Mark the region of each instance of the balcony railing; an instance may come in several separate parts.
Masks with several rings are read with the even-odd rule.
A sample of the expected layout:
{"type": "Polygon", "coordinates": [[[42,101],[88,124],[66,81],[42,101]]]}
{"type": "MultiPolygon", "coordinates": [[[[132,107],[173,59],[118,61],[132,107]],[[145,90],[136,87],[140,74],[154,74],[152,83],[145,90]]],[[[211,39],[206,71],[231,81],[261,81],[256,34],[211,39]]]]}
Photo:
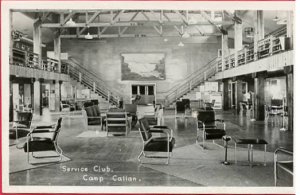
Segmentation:
{"type": "Polygon", "coordinates": [[[289,48],[285,48],[285,43],[288,39],[284,37],[275,37],[271,35],[266,38],[259,41],[258,40],[257,48],[257,52],[255,52],[253,43],[248,46],[237,52],[237,63],[235,58],[235,54],[232,54],[224,58],[224,67],[222,67],[222,63],[221,59],[218,60],[216,65],[217,67],[217,71],[220,72],[237,67],[238,66],[244,65],[253,61],[265,58],[269,56],[277,54],[287,50],[289,48]]]}
{"type": "Polygon", "coordinates": [[[68,68],[66,64],[62,65],[61,67],[61,71],[59,72],[58,63],[59,63],[58,60],[50,58],[44,58],[40,60],[38,54],[30,52],[25,52],[17,50],[18,49],[13,49],[13,55],[11,64],[13,65],[25,67],[42,70],[52,72],[68,74],[68,68]]]}

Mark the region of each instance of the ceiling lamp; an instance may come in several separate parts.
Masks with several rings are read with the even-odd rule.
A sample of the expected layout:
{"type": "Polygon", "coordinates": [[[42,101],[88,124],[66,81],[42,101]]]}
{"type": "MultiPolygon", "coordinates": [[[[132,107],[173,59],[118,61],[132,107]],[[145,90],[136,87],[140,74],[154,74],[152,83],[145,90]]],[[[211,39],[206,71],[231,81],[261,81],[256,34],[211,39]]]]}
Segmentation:
{"type": "Polygon", "coordinates": [[[283,18],[285,19],[281,19],[277,21],[278,26],[279,25],[283,25],[287,24],[287,19],[283,18]]]}
{"type": "Polygon", "coordinates": [[[183,47],[184,45],[181,40],[178,45],[179,47],[183,47]]]}
{"type": "Polygon", "coordinates": [[[90,40],[93,39],[93,36],[88,32],[85,36],[85,40],[86,39],[90,40]]]}
{"type": "Polygon", "coordinates": [[[168,42],[168,39],[166,38],[164,38],[164,42],[168,42]]]}
{"type": "Polygon", "coordinates": [[[70,18],[69,21],[66,22],[66,26],[73,27],[77,24],[71,19],[73,18],[70,18]]]}
{"type": "Polygon", "coordinates": [[[272,20],[276,22],[280,20],[278,16],[275,16],[272,20]]]}
{"type": "Polygon", "coordinates": [[[182,38],[189,38],[190,36],[190,35],[186,30],[185,32],[182,36],[182,38]]]}

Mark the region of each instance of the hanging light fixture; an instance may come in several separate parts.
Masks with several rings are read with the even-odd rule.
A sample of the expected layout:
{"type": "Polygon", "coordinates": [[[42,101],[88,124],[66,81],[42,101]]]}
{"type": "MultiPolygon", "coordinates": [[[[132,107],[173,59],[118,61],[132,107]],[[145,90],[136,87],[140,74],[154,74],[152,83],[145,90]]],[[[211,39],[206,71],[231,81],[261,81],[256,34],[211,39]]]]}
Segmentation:
{"type": "Polygon", "coordinates": [[[190,36],[190,35],[186,30],[182,36],[182,38],[189,38],[190,36]]]}
{"type": "Polygon", "coordinates": [[[288,19],[285,18],[281,19],[277,21],[277,25],[283,25],[287,24],[287,20],[288,19]]]}
{"type": "Polygon", "coordinates": [[[280,20],[278,16],[275,16],[272,20],[276,22],[280,20]]]}
{"type": "Polygon", "coordinates": [[[72,19],[71,17],[69,20],[69,21],[66,22],[66,26],[71,27],[75,26],[76,24],[72,19]]]}
{"type": "Polygon", "coordinates": [[[85,36],[85,39],[89,40],[93,39],[93,37],[89,32],[89,26],[88,28],[88,32],[85,36]]]}
{"type": "Polygon", "coordinates": [[[179,47],[183,47],[184,45],[181,40],[178,45],[179,47]]]}

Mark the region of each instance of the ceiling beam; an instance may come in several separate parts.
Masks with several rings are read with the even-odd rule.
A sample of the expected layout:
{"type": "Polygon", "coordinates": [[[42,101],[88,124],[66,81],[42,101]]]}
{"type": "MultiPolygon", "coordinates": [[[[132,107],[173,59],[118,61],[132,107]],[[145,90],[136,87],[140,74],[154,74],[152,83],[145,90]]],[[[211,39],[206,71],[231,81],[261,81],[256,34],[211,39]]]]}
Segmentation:
{"type": "MultiPolygon", "coordinates": [[[[122,22],[112,23],[114,24],[107,22],[93,23],[89,23],[88,26],[91,27],[106,27],[129,26],[147,26],[160,25],[160,22],[156,21],[130,21],[128,22],[122,22]]],[[[73,26],[71,27],[59,24],[60,23],[42,23],[41,26],[43,28],[68,28],[85,27],[88,25],[85,23],[77,23],[73,26]]],[[[194,24],[189,24],[189,26],[198,25],[231,25],[235,23],[232,21],[217,21],[213,23],[214,22],[204,21],[200,21],[194,24]]],[[[178,25],[182,25],[182,22],[170,21],[168,22],[164,22],[163,26],[171,26],[178,25]]]]}
{"type": "MultiPolygon", "coordinates": [[[[162,37],[158,34],[120,34],[122,35],[116,34],[104,34],[100,35],[100,36],[96,34],[92,34],[93,37],[96,38],[119,38],[117,37],[126,38],[132,38],[149,37],[162,37]]],[[[208,36],[219,36],[222,34],[220,33],[213,33],[211,34],[202,34],[204,35],[196,34],[191,34],[191,37],[203,37],[208,36]]],[[[79,37],[76,36],[78,35],[62,35],[59,37],[64,38],[80,38],[84,39],[85,37],[85,35],[79,35],[79,37]]],[[[163,37],[180,37],[177,35],[163,35],[163,37]]]]}
{"type": "Polygon", "coordinates": [[[188,20],[187,16],[182,15],[178,10],[175,10],[175,12],[181,19],[187,26],[188,24],[188,20]]]}
{"type": "Polygon", "coordinates": [[[93,22],[101,12],[99,11],[97,12],[95,12],[92,17],[88,19],[88,17],[86,14],[86,28],[85,26],[82,30],[81,28],[81,31],[78,33],[81,34],[87,29],[89,24],[93,22]]]}

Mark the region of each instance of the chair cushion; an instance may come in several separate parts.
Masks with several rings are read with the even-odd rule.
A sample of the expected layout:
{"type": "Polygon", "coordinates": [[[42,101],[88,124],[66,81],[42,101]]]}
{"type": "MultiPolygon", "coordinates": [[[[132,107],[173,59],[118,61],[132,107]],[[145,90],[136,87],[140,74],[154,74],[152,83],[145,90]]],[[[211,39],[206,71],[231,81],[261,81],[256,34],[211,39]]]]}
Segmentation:
{"type": "MultiPolygon", "coordinates": [[[[17,129],[18,133],[18,138],[26,137],[30,131],[31,130],[23,128],[19,128],[17,129]]],[[[16,139],[16,129],[9,129],[9,139],[16,139]]]]}
{"type": "Polygon", "coordinates": [[[206,129],[205,132],[205,139],[222,139],[223,136],[226,135],[226,131],[222,129],[206,129]]]}
{"type": "Polygon", "coordinates": [[[24,152],[30,152],[47,151],[55,151],[54,141],[53,143],[51,140],[38,140],[36,141],[30,141],[29,144],[29,151],[27,151],[27,143],[25,143],[24,148],[24,152]]]}
{"type": "Polygon", "coordinates": [[[211,123],[215,121],[215,112],[212,110],[202,110],[198,112],[198,116],[197,117],[198,121],[201,121],[205,123],[205,124],[207,123],[211,123]]]}
{"type": "MultiPolygon", "coordinates": [[[[215,122],[208,122],[206,123],[205,124],[205,129],[213,128],[217,127],[216,126],[215,122]]],[[[203,128],[203,124],[200,122],[198,122],[198,128],[203,128]]]]}
{"type": "Polygon", "coordinates": [[[94,115],[92,107],[85,107],[86,112],[88,117],[93,116],[94,116],[93,113],[94,115]]]}
{"type": "Polygon", "coordinates": [[[144,150],[145,151],[162,152],[167,152],[168,150],[168,145],[166,144],[169,144],[169,151],[172,152],[173,146],[174,148],[175,140],[173,137],[171,141],[169,141],[165,139],[165,141],[163,138],[155,139],[157,138],[153,139],[145,145],[144,150]]]}

